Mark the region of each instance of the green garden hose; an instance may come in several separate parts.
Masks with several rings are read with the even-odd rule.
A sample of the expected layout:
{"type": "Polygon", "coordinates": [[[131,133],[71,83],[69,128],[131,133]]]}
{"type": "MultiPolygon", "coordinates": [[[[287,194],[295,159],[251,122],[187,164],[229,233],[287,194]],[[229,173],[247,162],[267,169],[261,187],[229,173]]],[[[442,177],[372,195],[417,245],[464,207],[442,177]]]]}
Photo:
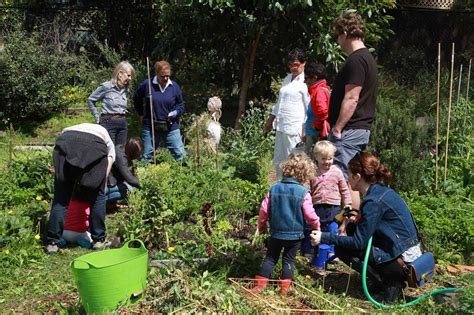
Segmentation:
{"type": "Polygon", "coordinates": [[[448,288],[436,290],[420,297],[408,303],[401,304],[395,305],[389,305],[380,303],[373,299],[368,290],[366,282],[366,275],[371,246],[372,244],[372,236],[368,242],[363,264],[362,273],[362,278],[363,290],[366,296],[372,303],[378,307],[383,308],[393,308],[398,307],[402,308],[411,306],[421,301],[430,296],[446,292],[451,292],[462,291],[462,288],[448,288]]]}

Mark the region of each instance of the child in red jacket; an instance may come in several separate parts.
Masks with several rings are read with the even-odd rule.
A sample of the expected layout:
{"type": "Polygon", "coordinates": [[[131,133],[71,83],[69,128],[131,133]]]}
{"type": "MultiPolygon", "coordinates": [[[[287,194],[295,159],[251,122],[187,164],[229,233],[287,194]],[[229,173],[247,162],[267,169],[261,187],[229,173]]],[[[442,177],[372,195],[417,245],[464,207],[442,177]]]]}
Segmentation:
{"type": "Polygon", "coordinates": [[[315,143],[320,139],[325,139],[328,135],[330,131],[330,123],[327,121],[330,96],[331,91],[326,81],[326,70],[323,64],[314,61],[305,67],[305,82],[308,87],[310,95],[310,102],[307,113],[306,130],[306,142],[305,151],[308,156],[313,157],[312,151],[315,143]]]}

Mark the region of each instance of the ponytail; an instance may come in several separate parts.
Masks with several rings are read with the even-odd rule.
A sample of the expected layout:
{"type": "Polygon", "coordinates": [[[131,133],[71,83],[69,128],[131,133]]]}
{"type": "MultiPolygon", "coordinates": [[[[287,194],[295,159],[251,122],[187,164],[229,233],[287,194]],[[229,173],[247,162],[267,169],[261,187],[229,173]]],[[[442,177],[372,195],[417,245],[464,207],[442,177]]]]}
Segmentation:
{"type": "Polygon", "coordinates": [[[366,182],[371,184],[376,183],[380,183],[386,185],[390,183],[392,179],[392,175],[388,168],[380,162],[378,158],[372,154],[368,153],[362,153],[359,155],[357,155],[349,162],[348,167],[352,174],[359,173],[366,182]]]}
{"type": "Polygon", "coordinates": [[[378,168],[377,168],[375,176],[376,182],[381,183],[387,185],[391,183],[392,179],[392,175],[390,171],[384,164],[380,163],[378,168]]]}

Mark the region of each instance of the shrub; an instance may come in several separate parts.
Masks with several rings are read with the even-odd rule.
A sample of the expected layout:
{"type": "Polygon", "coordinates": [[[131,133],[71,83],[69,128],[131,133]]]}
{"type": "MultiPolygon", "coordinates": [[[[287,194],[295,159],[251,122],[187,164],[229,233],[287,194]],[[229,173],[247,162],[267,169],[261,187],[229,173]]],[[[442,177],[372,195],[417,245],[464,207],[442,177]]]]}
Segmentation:
{"type": "Polygon", "coordinates": [[[470,257],[473,250],[474,238],[474,221],[471,214],[474,213],[474,203],[458,194],[453,194],[448,196],[441,194],[434,196],[424,195],[419,195],[413,193],[405,195],[405,199],[423,236],[424,241],[429,251],[432,251],[436,258],[440,260],[456,263],[464,263],[464,257],[470,257]]]}
{"type": "Polygon", "coordinates": [[[0,208],[4,209],[0,213],[0,257],[0,265],[4,266],[25,264],[38,258],[42,255],[41,247],[38,243],[44,232],[45,215],[48,213],[50,206],[47,200],[52,198],[53,192],[53,177],[50,171],[51,167],[51,151],[36,151],[18,154],[12,162],[12,177],[7,170],[0,177],[0,208]]]}
{"type": "Polygon", "coordinates": [[[14,122],[15,127],[19,125],[28,130],[49,118],[53,114],[61,111],[78,103],[85,107],[87,95],[93,91],[103,81],[109,79],[115,62],[121,58],[109,48],[101,46],[99,48],[111,64],[101,68],[94,65],[88,58],[86,54],[76,54],[64,52],[41,42],[40,34],[35,33],[27,34],[18,27],[12,27],[12,30],[4,35],[6,45],[0,54],[0,75],[3,79],[0,91],[0,102],[4,105],[0,111],[0,119],[4,124],[8,121],[14,122]]]}
{"type": "Polygon", "coordinates": [[[266,181],[267,174],[262,174],[261,168],[268,169],[272,166],[267,163],[273,151],[274,141],[274,134],[264,134],[263,128],[265,121],[268,116],[268,112],[262,108],[254,106],[249,109],[241,121],[241,129],[237,130],[229,129],[225,131],[222,147],[229,153],[226,161],[228,166],[235,168],[235,175],[240,178],[254,182],[262,183],[262,180],[266,181]],[[266,177],[262,179],[261,174],[266,177]]]}
{"type": "Polygon", "coordinates": [[[138,176],[143,187],[139,190],[132,193],[129,199],[130,209],[127,216],[129,221],[124,228],[128,237],[139,237],[156,247],[163,247],[165,232],[168,227],[180,222],[199,221],[201,208],[206,204],[210,204],[215,213],[217,220],[224,218],[235,220],[245,214],[252,214],[260,201],[261,193],[256,185],[247,181],[232,177],[232,170],[218,169],[212,164],[197,166],[190,162],[185,166],[170,160],[171,157],[167,151],[158,156],[158,160],[167,160],[167,162],[138,169],[138,176]],[[169,156],[163,159],[161,155],[169,156]]]}

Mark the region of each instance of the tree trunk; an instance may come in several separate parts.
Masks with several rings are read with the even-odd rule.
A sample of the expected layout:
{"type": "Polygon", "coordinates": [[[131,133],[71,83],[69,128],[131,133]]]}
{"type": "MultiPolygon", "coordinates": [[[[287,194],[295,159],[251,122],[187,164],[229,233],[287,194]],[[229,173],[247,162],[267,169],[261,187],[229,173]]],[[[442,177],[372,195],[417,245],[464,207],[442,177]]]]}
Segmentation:
{"type": "Polygon", "coordinates": [[[240,121],[244,114],[245,114],[246,108],[248,90],[252,81],[255,59],[258,45],[261,34],[261,27],[259,27],[255,37],[247,51],[245,58],[244,67],[242,77],[242,84],[239,96],[238,111],[236,119],[234,129],[240,129],[241,125],[240,121]]]}

